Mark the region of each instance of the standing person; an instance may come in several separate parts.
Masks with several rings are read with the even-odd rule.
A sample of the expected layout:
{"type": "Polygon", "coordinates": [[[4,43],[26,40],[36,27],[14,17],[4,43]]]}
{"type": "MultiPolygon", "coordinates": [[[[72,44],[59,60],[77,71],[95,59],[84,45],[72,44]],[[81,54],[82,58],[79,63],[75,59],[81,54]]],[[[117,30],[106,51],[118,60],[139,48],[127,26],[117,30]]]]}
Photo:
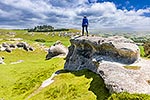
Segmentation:
{"type": "Polygon", "coordinates": [[[86,16],[84,16],[82,20],[82,36],[84,36],[84,28],[85,28],[87,36],[88,36],[88,20],[86,16]]]}

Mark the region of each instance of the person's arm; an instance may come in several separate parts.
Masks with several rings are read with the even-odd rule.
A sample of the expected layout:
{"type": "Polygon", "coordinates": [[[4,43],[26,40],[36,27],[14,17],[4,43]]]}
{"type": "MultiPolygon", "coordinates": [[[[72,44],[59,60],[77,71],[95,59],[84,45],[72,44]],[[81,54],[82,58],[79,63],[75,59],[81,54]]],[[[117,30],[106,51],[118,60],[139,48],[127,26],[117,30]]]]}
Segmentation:
{"type": "Polygon", "coordinates": [[[88,18],[87,21],[87,26],[89,23],[88,22],[88,18]]]}

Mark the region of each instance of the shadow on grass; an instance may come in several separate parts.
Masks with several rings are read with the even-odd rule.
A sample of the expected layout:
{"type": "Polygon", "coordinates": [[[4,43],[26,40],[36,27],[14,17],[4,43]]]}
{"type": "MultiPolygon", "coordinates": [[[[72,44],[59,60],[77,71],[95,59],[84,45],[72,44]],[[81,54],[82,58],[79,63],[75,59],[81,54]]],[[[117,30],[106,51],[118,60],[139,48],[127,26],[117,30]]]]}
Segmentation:
{"type": "MultiPolygon", "coordinates": [[[[97,97],[97,100],[107,100],[110,95],[110,94],[104,83],[103,79],[97,74],[96,74],[93,72],[89,70],[85,69],[84,70],[76,71],[72,71],[71,73],[78,77],[81,76],[85,75],[85,77],[89,79],[92,78],[93,79],[91,83],[90,84],[90,88],[88,90],[93,92],[97,97]]],[[[71,71],[61,70],[60,73],[66,73],[71,71]]]]}

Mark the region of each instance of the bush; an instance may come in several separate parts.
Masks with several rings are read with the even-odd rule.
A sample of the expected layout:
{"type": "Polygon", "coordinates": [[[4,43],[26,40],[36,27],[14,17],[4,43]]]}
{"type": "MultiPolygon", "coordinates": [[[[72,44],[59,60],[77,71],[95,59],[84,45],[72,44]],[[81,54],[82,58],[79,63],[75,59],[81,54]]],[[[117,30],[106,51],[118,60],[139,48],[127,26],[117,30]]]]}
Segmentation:
{"type": "Polygon", "coordinates": [[[39,42],[47,42],[43,39],[37,39],[34,41],[39,42]]]}
{"type": "Polygon", "coordinates": [[[145,42],[143,48],[144,46],[145,55],[146,57],[150,57],[150,42],[145,42]]]}
{"type": "Polygon", "coordinates": [[[140,55],[141,57],[145,57],[145,53],[144,48],[143,46],[139,46],[140,51],[140,55]]]}

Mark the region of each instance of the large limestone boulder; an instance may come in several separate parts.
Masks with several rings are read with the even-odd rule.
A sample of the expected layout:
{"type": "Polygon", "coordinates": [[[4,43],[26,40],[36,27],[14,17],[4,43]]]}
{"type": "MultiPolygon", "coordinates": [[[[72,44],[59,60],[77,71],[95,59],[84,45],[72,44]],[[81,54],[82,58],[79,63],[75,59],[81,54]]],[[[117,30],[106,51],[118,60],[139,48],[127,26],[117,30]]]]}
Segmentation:
{"type": "Polygon", "coordinates": [[[75,37],[70,40],[71,44],[69,48],[69,52],[66,58],[66,62],[64,68],[64,69],[69,70],[75,71],[84,69],[88,69],[100,75],[104,80],[104,82],[111,93],[114,92],[121,92],[140,93],[150,93],[150,72],[145,69],[150,69],[150,67],[148,64],[150,61],[141,59],[140,56],[140,52],[138,46],[131,40],[124,38],[125,37],[115,36],[106,38],[100,37],[89,37],[83,36],[81,37],[75,37]],[[132,69],[132,66],[137,68],[136,70],[132,70],[135,68],[132,69]],[[131,69],[127,69],[128,67],[130,68],[131,66],[131,69]],[[143,65],[142,63],[147,63],[143,65]]]}
{"type": "Polygon", "coordinates": [[[48,60],[52,58],[53,57],[61,55],[66,56],[68,52],[68,49],[59,41],[58,41],[52,45],[48,50],[48,54],[46,56],[46,60],[48,60]]]}
{"type": "Polygon", "coordinates": [[[65,68],[69,67],[70,68],[68,69],[73,68],[73,70],[75,70],[84,69],[85,67],[93,69],[95,67],[95,63],[93,62],[110,61],[117,62],[125,64],[129,64],[133,63],[138,60],[140,56],[139,49],[137,45],[133,43],[134,42],[130,40],[123,37],[115,36],[113,37],[106,38],[98,37],[80,37],[74,38],[70,40],[71,44],[71,45],[69,48],[69,52],[66,59],[67,61],[65,65],[65,68]],[[76,66],[76,68],[72,67],[70,66],[76,66]]]}

